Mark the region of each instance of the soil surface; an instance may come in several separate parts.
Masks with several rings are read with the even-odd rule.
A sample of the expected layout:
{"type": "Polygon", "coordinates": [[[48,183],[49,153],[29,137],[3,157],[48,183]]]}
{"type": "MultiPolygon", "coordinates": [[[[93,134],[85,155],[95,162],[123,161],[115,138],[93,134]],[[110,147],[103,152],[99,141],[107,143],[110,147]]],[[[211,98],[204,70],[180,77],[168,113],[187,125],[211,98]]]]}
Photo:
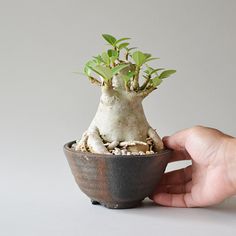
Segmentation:
{"type": "MultiPolygon", "coordinates": [[[[104,145],[112,155],[143,155],[156,153],[153,150],[153,143],[152,139],[148,138],[147,138],[146,142],[136,141],[129,141],[117,142],[115,141],[111,143],[105,142],[104,141],[104,145]]],[[[77,139],[76,141],[72,146],[71,148],[77,151],[83,151],[78,148],[79,139],[78,141],[77,139]]],[[[89,149],[86,150],[89,152],[89,149]]]]}

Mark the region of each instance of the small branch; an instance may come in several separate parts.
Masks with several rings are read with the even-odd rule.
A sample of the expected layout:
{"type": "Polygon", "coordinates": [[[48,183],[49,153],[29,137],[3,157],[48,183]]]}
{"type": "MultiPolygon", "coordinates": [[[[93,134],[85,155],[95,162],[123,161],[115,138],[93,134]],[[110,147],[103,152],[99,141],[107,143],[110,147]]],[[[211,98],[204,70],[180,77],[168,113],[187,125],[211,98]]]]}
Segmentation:
{"type": "Polygon", "coordinates": [[[147,86],[149,82],[151,77],[149,76],[144,78],[146,79],[143,84],[140,88],[140,90],[144,90],[147,86]]]}
{"type": "Polygon", "coordinates": [[[120,59],[117,59],[118,63],[126,63],[128,62],[120,59]]]}
{"type": "Polygon", "coordinates": [[[139,77],[140,67],[138,66],[136,66],[134,79],[133,82],[133,87],[136,92],[139,88],[139,77]]]}
{"type": "Polygon", "coordinates": [[[129,82],[125,82],[125,88],[127,92],[130,92],[130,89],[129,82]]]}
{"type": "Polygon", "coordinates": [[[95,78],[91,76],[88,77],[91,83],[96,85],[101,86],[101,82],[95,78]]]}
{"type": "Polygon", "coordinates": [[[144,98],[148,96],[151,92],[157,89],[156,87],[151,87],[147,89],[138,93],[138,95],[144,98]]]}
{"type": "Polygon", "coordinates": [[[112,79],[111,79],[107,81],[106,81],[102,79],[102,81],[103,81],[101,85],[103,90],[109,91],[113,90],[112,81],[112,79]]]}
{"type": "Polygon", "coordinates": [[[127,52],[125,56],[125,60],[128,61],[128,59],[129,53],[127,52]]]}

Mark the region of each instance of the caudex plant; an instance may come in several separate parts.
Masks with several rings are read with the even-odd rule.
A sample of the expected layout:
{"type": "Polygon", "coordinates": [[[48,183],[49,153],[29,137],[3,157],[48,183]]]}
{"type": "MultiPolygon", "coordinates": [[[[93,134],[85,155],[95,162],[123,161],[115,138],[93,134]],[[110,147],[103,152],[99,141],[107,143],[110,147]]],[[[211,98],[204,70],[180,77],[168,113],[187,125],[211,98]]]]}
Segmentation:
{"type": "Polygon", "coordinates": [[[134,47],[130,47],[129,42],[130,38],[123,38],[117,39],[113,36],[108,34],[101,35],[109,45],[109,49],[94,57],[85,64],[84,69],[84,73],[88,78],[92,84],[96,85],[101,87],[101,96],[99,105],[95,116],[86,132],[82,136],[73,146],[74,150],[103,154],[125,154],[129,155],[133,154],[137,155],[148,154],[162,150],[164,147],[161,139],[155,130],[149,124],[145,116],[142,104],[143,99],[146,97],[160,85],[164,79],[176,72],[175,70],[166,70],[163,68],[154,68],[149,65],[149,62],[157,59],[150,54],[139,51],[134,47]]]}

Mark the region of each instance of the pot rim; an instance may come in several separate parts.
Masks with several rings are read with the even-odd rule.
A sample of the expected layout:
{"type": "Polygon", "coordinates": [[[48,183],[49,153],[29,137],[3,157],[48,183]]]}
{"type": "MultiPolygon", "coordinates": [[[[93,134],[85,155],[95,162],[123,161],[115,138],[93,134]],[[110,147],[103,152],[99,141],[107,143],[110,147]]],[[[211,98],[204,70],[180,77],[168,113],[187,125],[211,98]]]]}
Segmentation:
{"type": "Polygon", "coordinates": [[[119,155],[105,154],[101,154],[88,152],[84,152],[73,150],[71,149],[71,145],[77,141],[75,140],[73,141],[67,142],[63,147],[64,151],[65,151],[76,154],[81,154],[86,155],[90,157],[95,157],[102,158],[100,157],[107,158],[124,158],[125,156],[125,159],[144,158],[149,158],[161,156],[166,155],[172,152],[172,150],[167,148],[156,153],[151,154],[137,155],[119,155]]]}

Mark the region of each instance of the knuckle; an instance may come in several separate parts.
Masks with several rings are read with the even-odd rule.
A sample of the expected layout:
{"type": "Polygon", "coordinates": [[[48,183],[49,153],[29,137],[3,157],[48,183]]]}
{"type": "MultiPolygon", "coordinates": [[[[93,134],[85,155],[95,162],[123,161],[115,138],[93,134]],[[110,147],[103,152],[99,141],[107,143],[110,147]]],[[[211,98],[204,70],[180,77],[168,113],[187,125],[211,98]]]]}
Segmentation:
{"type": "Polygon", "coordinates": [[[192,132],[197,133],[200,131],[201,131],[205,128],[203,126],[199,125],[195,125],[195,126],[191,128],[192,132]]]}

